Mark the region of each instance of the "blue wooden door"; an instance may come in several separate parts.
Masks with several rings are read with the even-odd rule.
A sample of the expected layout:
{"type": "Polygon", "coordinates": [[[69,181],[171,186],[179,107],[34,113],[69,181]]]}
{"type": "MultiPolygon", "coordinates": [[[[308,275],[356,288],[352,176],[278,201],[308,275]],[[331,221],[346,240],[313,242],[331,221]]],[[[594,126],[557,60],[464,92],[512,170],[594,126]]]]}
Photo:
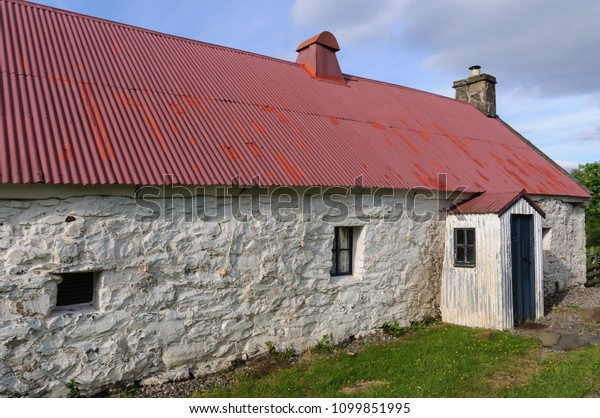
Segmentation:
{"type": "Polygon", "coordinates": [[[514,320],[514,325],[518,326],[530,320],[535,320],[535,267],[534,238],[533,215],[511,215],[511,241],[512,263],[513,304],[514,320]]]}

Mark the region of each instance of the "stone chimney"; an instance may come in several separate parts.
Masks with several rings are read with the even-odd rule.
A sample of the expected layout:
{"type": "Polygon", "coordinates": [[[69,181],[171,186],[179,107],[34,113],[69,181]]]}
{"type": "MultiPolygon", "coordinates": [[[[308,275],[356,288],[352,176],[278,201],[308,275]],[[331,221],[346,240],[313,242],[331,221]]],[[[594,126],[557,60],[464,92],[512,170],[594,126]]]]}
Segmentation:
{"type": "Polygon", "coordinates": [[[453,87],[456,91],[456,99],[470,103],[487,116],[492,117],[496,117],[496,96],[495,91],[496,77],[489,75],[480,73],[480,66],[476,65],[469,68],[472,71],[469,77],[462,80],[454,81],[453,87]]]}
{"type": "Polygon", "coordinates": [[[341,82],[345,82],[344,78],[337,60],[336,53],[340,49],[336,39],[332,33],[325,31],[301,43],[296,50],[298,53],[296,63],[301,65],[312,77],[341,82]]]}

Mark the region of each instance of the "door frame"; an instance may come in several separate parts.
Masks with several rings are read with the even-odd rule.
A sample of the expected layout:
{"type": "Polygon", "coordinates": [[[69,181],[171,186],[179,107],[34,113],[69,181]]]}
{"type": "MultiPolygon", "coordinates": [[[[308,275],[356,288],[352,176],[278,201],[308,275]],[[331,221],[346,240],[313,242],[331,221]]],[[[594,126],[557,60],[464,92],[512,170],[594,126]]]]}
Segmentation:
{"type": "Polygon", "coordinates": [[[529,214],[510,214],[511,270],[513,326],[517,326],[536,319],[536,269],[534,216],[529,214]]]}

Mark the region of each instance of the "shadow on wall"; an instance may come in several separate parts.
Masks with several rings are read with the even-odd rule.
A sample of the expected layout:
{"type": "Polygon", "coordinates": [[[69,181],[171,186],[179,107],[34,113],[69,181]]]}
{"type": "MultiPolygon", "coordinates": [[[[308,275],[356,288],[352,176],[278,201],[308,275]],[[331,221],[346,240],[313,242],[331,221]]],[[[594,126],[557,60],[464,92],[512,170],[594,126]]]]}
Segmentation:
{"type": "Polygon", "coordinates": [[[547,315],[553,305],[558,304],[564,298],[565,283],[570,282],[571,271],[564,262],[551,251],[544,250],[543,253],[544,260],[543,265],[543,275],[544,303],[545,307],[544,314],[547,315]]]}

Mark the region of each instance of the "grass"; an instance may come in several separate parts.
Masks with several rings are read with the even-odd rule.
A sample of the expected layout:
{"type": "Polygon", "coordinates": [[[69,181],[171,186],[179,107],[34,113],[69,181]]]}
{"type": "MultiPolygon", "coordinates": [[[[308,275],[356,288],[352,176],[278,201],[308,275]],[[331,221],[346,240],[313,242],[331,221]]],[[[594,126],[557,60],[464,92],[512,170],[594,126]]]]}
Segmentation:
{"type": "Polygon", "coordinates": [[[443,324],[435,324],[414,330],[391,342],[372,345],[353,355],[341,350],[335,350],[330,354],[313,352],[309,357],[283,369],[271,369],[266,373],[257,373],[242,369],[235,372],[234,384],[230,387],[218,388],[208,392],[194,394],[194,396],[225,397],[459,397],[580,397],[600,390],[600,347],[589,347],[565,355],[544,353],[535,339],[508,333],[471,329],[443,324]]]}
{"type": "Polygon", "coordinates": [[[567,354],[556,354],[546,359],[541,362],[541,373],[532,376],[527,383],[513,388],[507,396],[516,397],[583,397],[593,394],[597,394],[600,390],[600,346],[588,346],[567,354]]]}

